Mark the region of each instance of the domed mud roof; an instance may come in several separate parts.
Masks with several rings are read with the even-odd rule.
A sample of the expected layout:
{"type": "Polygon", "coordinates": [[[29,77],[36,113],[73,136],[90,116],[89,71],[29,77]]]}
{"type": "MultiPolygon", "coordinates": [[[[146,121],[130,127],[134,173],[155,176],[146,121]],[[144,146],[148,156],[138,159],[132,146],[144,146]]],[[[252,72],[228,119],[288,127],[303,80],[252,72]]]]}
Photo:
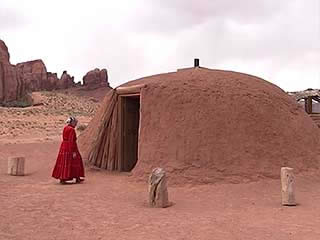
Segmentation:
{"type": "MultiPolygon", "coordinates": [[[[312,168],[318,168],[319,138],[319,130],[300,106],[280,88],[260,78],[246,74],[229,71],[215,70],[196,67],[171,73],[161,74],[132,81],[120,86],[127,87],[138,85],[143,85],[140,94],[140,117],[138,147],[138,160],[132,175],[138,179],[146,179],[154,167],[162,167],[167,171],[172,183],[210,183],[220,181],[234,182],[255,180],[261,177],[279,177],[280,167],[285,166],[292,167],[298,172],[312,168]]],[[[99,125],[97,119],[101,119],[104,106],[109,105],[106,99],[93,121],[95,125],[99,125]]]]}

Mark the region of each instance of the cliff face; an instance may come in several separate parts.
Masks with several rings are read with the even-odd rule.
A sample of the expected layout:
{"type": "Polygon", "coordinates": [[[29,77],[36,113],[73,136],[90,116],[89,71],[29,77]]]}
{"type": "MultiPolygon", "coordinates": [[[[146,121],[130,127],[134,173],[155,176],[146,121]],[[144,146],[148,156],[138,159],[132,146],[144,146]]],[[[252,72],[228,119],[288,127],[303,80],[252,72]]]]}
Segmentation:
{"type": "Polygon", "coordinates": [[[4,41],[0,40],[0,104],[3,103],[15,101],[25,97],[28,91],[29,92],[45,90],[64,89],[76,86],[74,82],[74,78],[69,75],[65,70],[59,80],[56,73],[48,72],[44,63],[41,59],[19,63],[16,65],[10,64],[10,55],[7,47],[4,41]]]}
{"type": "Polygon", "coordinates": [[[47,72],[46,66],[45,65],[42,60],[33,60],[35,61],[30,61],[22,63],[18,63],[17,66],[23,74],[23,80],[26,86],[26,89],[29,91],[45,90],[49,90],[51,87],[48,81],[47,72]]]}
{"type": "Polygon", "coordinates": [[[0,62],[9,62],[10,57],[7,46],[6,45],[1,39],[0,42],[0,62]]]}
{"type": "Polygon", "coordinates": [[[10,61],[10,57],[7,46],[5,44],[1,39],[0,41],[0,103],[3,102],[8,102],[16,100],[22,98],[26,93],[26,87],[23,80],[23,74],[20,69],[16,66],[11,64],[10,61]]]}

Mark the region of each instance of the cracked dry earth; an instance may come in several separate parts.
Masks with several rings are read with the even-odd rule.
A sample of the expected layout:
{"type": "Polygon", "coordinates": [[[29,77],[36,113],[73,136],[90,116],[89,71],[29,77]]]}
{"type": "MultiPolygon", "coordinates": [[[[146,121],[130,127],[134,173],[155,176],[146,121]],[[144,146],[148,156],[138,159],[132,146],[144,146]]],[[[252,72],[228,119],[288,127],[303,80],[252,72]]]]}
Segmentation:
{"type": "MultiPolygon", "coordinates": [[[[135,182],[129,174],[109,174],[105,172],[87,170],[85,183],[79,184],[61,185],[50,177],[59,146],[59,135],[63,126],[64,115],[56,114],[43,105],[43,111],[34,115],[45,118],[45,112],[48,111],[47,125],[44,130],[49,129],[51,134],[47,140],[47,131],[42,132],[40,122],[23,117],[23,111],[32,110],[15,110],[1,109],[1,116],[5,112],[8,122],[5,129],[2,125],[0,146],[0,240],[67,240],[71,239],[86,240],[104,239],[108,240],[171,239],[245,240],[249,239],[264,240],[315,240],[320,238],[320,177],[316,174],[300,175],[296,176],[296,197],[299,205],[295,207],[281,207],[280,180],[269,180],[240,184],[222,184],[173,186],[168,182],[169,199],[174,205],[164,209],[152,209],[147,206],[148,190],[146,182],[135,182]],[[21,155],[26,156],[26,177],[7,176],[7,157],[21,155]],[[16,131],[18,115],[21,121],[35,121],[36,131],[19,129],[17,137],[10,134],[10,127],[14,126],[16,131]],[[55,128],[49,127],[49,121],[55,128]]],[[[81,117],[88,122],[91,116],[84,111],[81,117]]]]}

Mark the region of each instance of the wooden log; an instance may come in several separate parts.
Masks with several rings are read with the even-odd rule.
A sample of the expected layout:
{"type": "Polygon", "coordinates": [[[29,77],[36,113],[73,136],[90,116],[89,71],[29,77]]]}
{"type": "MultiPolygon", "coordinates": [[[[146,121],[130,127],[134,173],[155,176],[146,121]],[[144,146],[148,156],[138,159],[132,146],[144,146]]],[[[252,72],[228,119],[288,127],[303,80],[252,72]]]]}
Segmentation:
{"type": "Polygon", "coordinates": [[[168,197],[167,185],[167,181],[165,171],[161,168],[154,168],[149,178],[149,206],[152,207],[164,208],[169,206],[168,197]]]}
{"type": "Polygon", "coordinates": [[[107,169],[111,171],[115,171],[117,170],[116,165],[116,161],[118,160],[114,157],[117,155],[116,152],[117,133],[118,121],[117,116],[118,118],[118,113],[117,108],[116,106],[112,115],[112,121],[110,135],[110,140],[108,156],[108,167],[107,169]]]}
{"type": "Polygon", "coordinates": [[[116,88],[116,90],[117,94],[121,95],[126,94],[131,94],[140,93],[141,89],[147,86],[144,84],[138,84],[140,85],[135,85],[124,87],[120,87],[116,88]]]}
{"type": "Polygon", "coordinates": [[[110,117],[114,109],[117,105],[118,97],[115,91],[114,90],[110,99],[110,103],[107,108],[105,113],[104,114],[102,119],[102,123],[99,128],[98,132],[98,136],[94,142],[88,158],[88,163],[100,168],[103,156],[103,152],[102,151],[105,144],[106,138],[104,138],[105,135],[111,120],[110,117]]]}
{"type": "Polygon", "coordinates": [[[9,157],[8,160],[8,173],[9,175],[18,176],[22,176],[24,175],[24,171],[25,159],[24,157],[9,157]]]}
{"type": "Polygon", "coordinates": [[[296,204],[295,200],[294,185],[294,179],[293,168],[286,167],[282,167],[281,170],[281,175],[282,195],[282,205],[287,206],[295,206],[296,204]]]}
{"type": "Polygon", "coordinates": [[[100,168],[105,169],[107,169],[108,161],[108,155],[110,140],[111,125],[112,123],[110,120],[109,123],[106,129],[105,135],[103,137],[103,142],[104,144],[100,147],[102,154],[101,160],[101,164],[100,168]]]}

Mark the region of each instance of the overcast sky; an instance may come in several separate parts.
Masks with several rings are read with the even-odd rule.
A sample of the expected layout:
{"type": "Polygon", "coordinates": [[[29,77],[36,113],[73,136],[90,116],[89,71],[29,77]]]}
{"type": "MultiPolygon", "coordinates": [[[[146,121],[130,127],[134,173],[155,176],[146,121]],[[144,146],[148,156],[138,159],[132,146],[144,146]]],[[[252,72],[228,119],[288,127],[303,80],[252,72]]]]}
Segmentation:
{"type": "Polygon", "coordinates": [[[194,58],[200,58],[200,65],[209,68],[239,71],[255,75],[274,83],[287,91],[302,90],[308,88],[320,88],[320,0],[164,0],[160,1],[148,0],[92,0],[88,1],[78,0],[0,0],[0,37],[8,46],[13,64],[34,59],[43,59],[49,72],[57,72],[60,77],[63,70],[67,70],[79,82],[87,71],[97,68],[107,68],[111,85],[115,87],[124,82],[145,76],[166,72],[174,71],[179,68],[192,67],[194,58]]]}

